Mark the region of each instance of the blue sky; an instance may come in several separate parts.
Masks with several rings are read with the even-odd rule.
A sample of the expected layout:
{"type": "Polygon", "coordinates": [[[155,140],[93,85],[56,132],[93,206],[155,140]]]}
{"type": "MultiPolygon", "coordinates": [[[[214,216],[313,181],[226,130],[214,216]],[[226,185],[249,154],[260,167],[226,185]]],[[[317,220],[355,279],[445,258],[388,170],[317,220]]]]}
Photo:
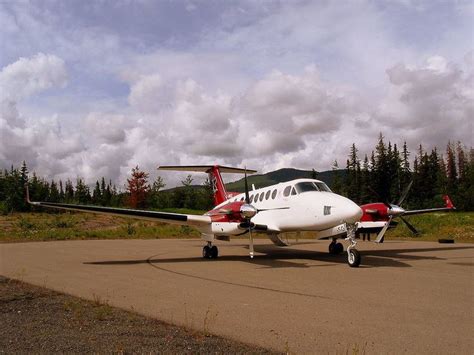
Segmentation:
{"type": "Polygon", "coordinates": [[[138,165],[154,175],[158,164],[210,164],[245,165],[264,172],[282,167],[329,169],[336,158],[343,166],[352,142],[359,147],[361,158],[372,149],[381,131],[388,140],[400,144],[406,139],[413,152],[421,141],[428,149],[436,145],[443,150],[449,140],[461,140],[468,148],[473,145],[473,23],[474,7],[472,1],[190,1],[150,1],[146,0],[98,1],[0,1],[0,116],[0,165],[7,166],[26,160],[32,169],[49,178],[85,177],[89,183],[103,175],[121,184],[132,167],[138,165]]]}

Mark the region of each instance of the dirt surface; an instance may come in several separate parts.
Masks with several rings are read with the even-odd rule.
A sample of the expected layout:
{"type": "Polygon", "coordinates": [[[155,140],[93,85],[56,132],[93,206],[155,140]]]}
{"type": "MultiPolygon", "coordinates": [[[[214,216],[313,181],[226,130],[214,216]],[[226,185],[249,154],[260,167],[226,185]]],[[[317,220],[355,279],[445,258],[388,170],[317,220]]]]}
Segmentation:
{"type": "Polygon", "coordinates": [[[59,352],[90,353],[94,352],[149,353],[163,352],[168,353],[252,353],[271,354],[269,350],[232,341],[200,332],[192,331],[112,307],[98,297],[93,301],[88,301],[35,286],[8,279],[0,276],[0,353],[50,353],[59,352]]]}
{"type": "Polygon", "coordinates": [[[215,243],[219,246],[219,259],[205,261],[201,256],[203,242],[199,240],[169,240],[106,240],[0,244],[0,274],[12,278],[91,300],[98,298],[110,305],[191,329],[282,352],[344,354],[348,353],[421,354],[446,353],[471,354],[474,347],[474,319],[472,302],[474,298],[474,244],[442,244],[430,242],[407,242],[391,241],[380,244],[359,241],[357,247],[363,257],[360,268],[349,268],[346,255],[328,255],[328,242],[304,240],[285,248],[274,247],[268,240],[255,240],[255,259],[249,259],[247,240],[215,243]]]}

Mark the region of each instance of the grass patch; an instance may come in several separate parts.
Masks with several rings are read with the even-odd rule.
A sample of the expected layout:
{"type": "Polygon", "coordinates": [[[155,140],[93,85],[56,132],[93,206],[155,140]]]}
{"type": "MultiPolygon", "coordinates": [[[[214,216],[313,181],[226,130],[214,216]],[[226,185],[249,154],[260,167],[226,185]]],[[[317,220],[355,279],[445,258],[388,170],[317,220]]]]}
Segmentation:
{"type": "Polygon", "coordinates": [[[421,233],[415,237],[401,220],[394,219],[399,222],[397,227],[388,231],[387,236],[388,239],[404,239],[427,240],[436,241],[441,238],[448,238],[453,239],[458,242],[474,242],[474,212],[452,212],[448,213],[433,213],[403,217],[421,233]]]}
{"type": "Polygon", "coordinates": [[[90,239],[138,239],[177,238],[197,238],[201,235],[197,230],[191,227],[183,227],[175,225],[112,216],[69,212],[63,213],[15,213],[0,217],[0,242],[14,242],[37,241],[90,239]]]}

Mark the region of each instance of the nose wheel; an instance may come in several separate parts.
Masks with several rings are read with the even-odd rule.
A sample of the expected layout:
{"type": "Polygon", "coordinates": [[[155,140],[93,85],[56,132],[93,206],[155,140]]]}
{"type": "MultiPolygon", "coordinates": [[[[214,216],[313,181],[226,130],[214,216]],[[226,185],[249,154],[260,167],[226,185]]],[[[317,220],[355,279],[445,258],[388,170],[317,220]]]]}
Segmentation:
{"type": "Polygon", "coordinates": [[[346,224],[347,236],[346,241],[347,239],[350,243],[350,244],[347,248],[348,263],[350,267],[357,267],[360,265],[361,261],[361,256],[359,252],[355,247],[357,243],[355,236],[356,228],[355,224],[346,224]]]}
{"type": "Polygon", "coordinates": [[[208,244],[203,247],[202,254],[203,258],[208,259],[216,259],[218,256],[218,250],[217,246],[211,244],[213,243],[209,242],[208,243],[208,244]]]}

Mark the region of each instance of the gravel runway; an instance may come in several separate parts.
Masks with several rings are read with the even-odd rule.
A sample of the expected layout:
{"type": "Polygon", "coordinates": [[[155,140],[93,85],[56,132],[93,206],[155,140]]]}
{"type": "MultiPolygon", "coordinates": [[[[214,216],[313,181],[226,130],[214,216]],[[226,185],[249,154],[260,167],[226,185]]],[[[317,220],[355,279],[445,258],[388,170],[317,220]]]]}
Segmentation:
{"type": "Polygon", "coordinates": [[[99,298],[109,304],[175,324],[279,351],[302,353],[351,353],[355,351],[370,353],[447,353],[472,354],[474,323],[473,311],[474,289],[474,244],[443,244],[416,241],[404,242],[390,241],[380,245],[362,241],[357,246],[363,257],[360,268],[348,268],[345,255],[333,256],[327,253],[328,242],[301,240],[291,247],[279,248],[262,239],[256,239],[256,257],[250,261],[245,239],[218,243],[220,256],[216,261],[201,259],[202,240],[155,240],[124,240],[70,241],[0,244],[0,274],[12,278],[92,300],[99,298]]]}

